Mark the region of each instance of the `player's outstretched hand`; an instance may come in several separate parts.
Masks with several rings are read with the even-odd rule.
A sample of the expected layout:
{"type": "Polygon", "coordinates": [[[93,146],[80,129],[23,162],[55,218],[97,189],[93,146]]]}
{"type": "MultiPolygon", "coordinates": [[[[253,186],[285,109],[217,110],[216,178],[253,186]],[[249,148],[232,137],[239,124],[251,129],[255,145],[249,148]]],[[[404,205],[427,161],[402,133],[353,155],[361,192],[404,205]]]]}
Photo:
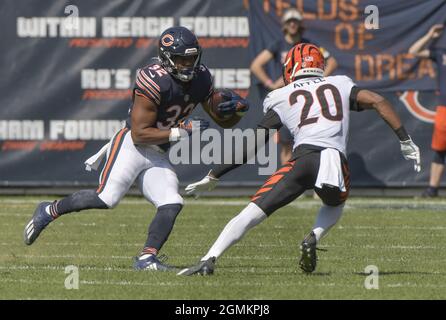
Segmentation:
{"type": "Polygon", "coordinates": [[[206,120],[201,118],[195,117],[192,119],[187,119],[182,122],[179,124],[179,128],[185,130],[189,136],[194,132],[200,133],[199,132],[203,131],[209,127],[209,122],[206,120]]]}
{"type": "Polygon", "coordinates": [[[225,115],[231,115],[235,113],[236,113],[241,116],[246,112],[249,110],[249,102],[233,92],[229,91],[222,91],[221,95],[225,98],[225,101],[220,103],[218,106],[219,113],[225,115]]]}
{"type": "Polygon", "coordinates": [[[408,139],[410,140],[402,141],[400,142],[401,146],[401,151],[403,155],[406,160],[414,160],[414,169],[417,173],[421,171],[420,152],[419,147],[413,142],[411,138],[408,139]]]}
{"type": "Polygon", "coordinates": [[[219,180],[219,179],[213,177],[208,174],[207,176],[206,176],[201,180],[197,182],[190,184],[185,188],[186,194],[190,195],[194,195],[196,200],[199,197],[203,191],[209,191],[213,190],[216,186],[219,180]]]}

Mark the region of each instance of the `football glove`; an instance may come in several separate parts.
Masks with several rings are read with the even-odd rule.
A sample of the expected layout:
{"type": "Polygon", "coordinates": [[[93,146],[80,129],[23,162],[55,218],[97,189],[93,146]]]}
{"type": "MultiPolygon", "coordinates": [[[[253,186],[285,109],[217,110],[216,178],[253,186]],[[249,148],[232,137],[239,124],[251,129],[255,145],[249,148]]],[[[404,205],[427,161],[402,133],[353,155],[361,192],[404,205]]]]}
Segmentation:
{"type": "Polygon", "coordinates": [[[224,98],[225,101],[220,103],[217,107],[220,114],[225,115],[231,115],[235,113],[240,116],[243,116],[245,112],[249,111],[249,104],[247,100],[243,98],[231,91],[227,90],[221,92],[221,94],[224,98]]]}
{"type": "Polygon", "coordinates": [[[194,195],[196,200],[199,197],[203,191],[209,191],[213,190],[216,186],[219,180],[219,179],[212,177],[209,174],[206,176],[201,180],[197,182],[190,184],[185,188],[186,194],[190,195],[194,195]]]}
{"type": "Polygon", "coordinates": [[[416,172],[420,172],[421,170],[420,154],[419,147],[414,143],[410,137],[409,136],[409,140],[404,141],[400,141],[401,147],[401,151],[403,155],[403,157],[407,160],[414,160],[414,169],[416,172]]]}
{"type": "Polygon", "coordinates": [[[190,136],[195,132],[199,133],[209,127],[209,121],[199,118],[194,118],[192,119],[187,119],[179,123],[178,127],[171,128],[169,137],[169,141],[174,142],[184,139],[188,138],[190,136]]]}
{"type": "Polygon", "coordinates": [[[178,129],[179,128],[185,130],[189,136],[194,132],[199,132],[203,131],[209,127],[209,122],[206,120],[201,118],[195,117],[192,119],[187,119],[179,123],[178,129]]]}

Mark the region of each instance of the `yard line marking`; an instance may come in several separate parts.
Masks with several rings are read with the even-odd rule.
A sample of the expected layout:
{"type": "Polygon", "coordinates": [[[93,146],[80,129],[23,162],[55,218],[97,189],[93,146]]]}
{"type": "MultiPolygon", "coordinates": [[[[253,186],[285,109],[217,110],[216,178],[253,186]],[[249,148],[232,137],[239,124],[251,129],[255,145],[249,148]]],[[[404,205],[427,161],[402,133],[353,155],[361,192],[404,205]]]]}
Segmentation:
{"type": "MultiPolygon", "coordinates": [[[[145,282],[134,282],[126,280],[124,281],[114,281],[106,280],[108,281],[88,280],[80,280],[78,284],[83,285],[119,286],[139,286],[158,287],[163,286],[167,287],[190,286],[189,282],[178,280],[179,281],[145,282]]],[[[303,281],[294,281],[290,282],[277,283],[281,286],[292,286],[331,287],[342,287],[363,288],[363,284],[350,284],[330,282],[315,283],[303,281]]],[[[391,288],[411,287],[414,288],[431,288],[435,289],[446,288],[446,285],[438,284],[419,284],[408,282],[403,283],[397,283],[387,284],[384,286],[391,288]]],[[[58,285],[59,281],[35,280],[25,279],[21,278],[15,279],[10,279],[0,278],[0,282],[9,283],[36,284],[51,284],[58,285]]],[[[255,286],[259,287],[263,286],[263,283],[249,282],[248,281],[242,282],[238,281],[234,286],[244,287],[245,286],[251,287],[255,286]]],[[[220,287],[222,283],[218,282],[208,282],[206,286],[220,287]]]]}
{"type": "MultiPolygon", "coordinates": [[[[352,198],[347,201],[346,208],[374,208],[393,209],[397,208],[406,209],[428,209],[437,210],[446,208],[446,200],[422,200],[410,198],[404,199],[370,199],[352,198]]],[[[227,200],[203,199],[199,200],[185,199],[186,205],[206,206],[213,205],[241,206],[249,204],[249,199],[247,196],[245,200],[227,200]]],[[[321,205],[321,200],[305,199],[298,199],[290,203],[289,206],[304,207],[313,207],[321,205]]],[[[42,199],[0,199],[0,204],[32,204],[36,205],[41,202],[42,199]]],[[[149,202],[142,198],[141,199],[123,200],[119,203],[130,205],[136,205],[145,204],[150,206],[149,202]]]]}
{"type": "MultiPolygon", "coordinates": [[[[320,245],[320,248],[338,248],[353,247],[363,249],[405,249],[409,250],[416,249],[438,249],[442,250],[446,249],[446,246],[437,246],[433,245],[429,246],[425,245],[392,245],[388,246],[374,245],[355,245],[350,243],[346,245],[336,245],[326,244],[320,245]]],[[[251,247],[259,248],[283,248],[283,244],[261,244],[263,243],[249,244],[239,243],[234,246],[240,248],[253,248],[251,247]]],[[[144,244],[142,243],[88,243],[89,246],[99,246],[97,247],[105,246],[107,247],[114,246],[118,247],[123,246],[136,246],[140,247],[144,244]]],[[[202,247],[202,244],[192,244],[176,243],[172,243],[168,245],[172,247],[189,248],[202,247]]],[[[41,245],[50,246],[82,246],[86,243],[44,243],[41,245]]],[[[22,242],[1,242],[0,246],[11,246],[16,245],[23,246],[22,242]]]]}

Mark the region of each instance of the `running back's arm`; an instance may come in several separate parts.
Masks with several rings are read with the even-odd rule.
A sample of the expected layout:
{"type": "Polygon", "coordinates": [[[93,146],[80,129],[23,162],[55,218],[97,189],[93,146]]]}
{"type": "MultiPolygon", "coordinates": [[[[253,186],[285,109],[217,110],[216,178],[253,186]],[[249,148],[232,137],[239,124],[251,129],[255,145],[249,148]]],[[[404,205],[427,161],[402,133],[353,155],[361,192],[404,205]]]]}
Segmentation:
{"type": "Polygon", "coordinates": [[[168,142],[171,131],[170,129],[164,130],[155,127],[157,116],[157,105],[151,100],[141,95],[135,94],[135,97],[131,114],[131,131],[132,139],[135,144],[143,144],[156,145],[166,143],[168,142]]]}

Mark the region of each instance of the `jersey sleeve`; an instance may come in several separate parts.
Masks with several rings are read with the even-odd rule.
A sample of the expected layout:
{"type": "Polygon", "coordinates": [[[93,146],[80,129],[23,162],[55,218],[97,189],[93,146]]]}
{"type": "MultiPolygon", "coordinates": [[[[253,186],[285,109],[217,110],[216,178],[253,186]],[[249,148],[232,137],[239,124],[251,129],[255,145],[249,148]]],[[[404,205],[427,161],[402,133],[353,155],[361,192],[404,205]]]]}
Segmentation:
{"type": "Polygon", "coordinates": [[[357,96],[360,90],[360,88],[355,85],[351,89],[349,98],[350,104],[350,110],[359,112],[364,110],[365,109],[361,107],[357,100],[357,96]]]}
{"type": "Polygon", "coordinates": [[[258,128],[269,129],[280,129],[283,125],[281,120],[279,116],[276,111],[269,109],[262,119],[258,125],[258,128]]]}
{"type": "Polygon", "coordinates": [[[209,98],[213,93],[214,92],[213,79],[212,75],[209,70],[205,65],[200,65],[199,69],[199,73],[200,83],[202,87],[205,94],[202,101],[200,102],[204,102],[208,100],[209,98]]]}
{"type": "Polygon", "coordinates": [[[139,70],[136,77],[134,90],[134,94],[137,95],[143,96],[154,102],[158,107],[161,103],[161,89],[159,75],[154,71],[149,70],[148,67],[146,67],[139,70]]]}
{"type": "Polygon", "coordinates": [[[266,50],[272,53],[275,58],[277,56],[279,51],[280,51],[280,41],[273,41],[267,48],[266,46],[266,50]]]}
{"type": "Polygon", "coordinates": [[[357,98],[357,95],[360,90],[360,88],[356,85],[352,79],[347,76],[341,75],[343,76],[335,76],[337,82],[337,86],[344,96],[348,94],[349,100],[349,109],[352,111],[361,111],[365,110],[358,104],[357,98]]]}
{"type": "Polygon", "coordinates": [[[437,62],[437,58],[436,49],[432,47],[431,47],[427,50],[429,50],[429,59],[434,60],[432,61],[437,62]]]}
{"type": "Polygon", "coordinates": [[[263,105],[263,110],[264,114],[268,114],[269,110],[273,110],[279,117],[283,122],[282,115],[282,114],[280,110],[280,99],[278,99],[280,89],[272,91],[268,94],[264,100],[263,105]]]}

